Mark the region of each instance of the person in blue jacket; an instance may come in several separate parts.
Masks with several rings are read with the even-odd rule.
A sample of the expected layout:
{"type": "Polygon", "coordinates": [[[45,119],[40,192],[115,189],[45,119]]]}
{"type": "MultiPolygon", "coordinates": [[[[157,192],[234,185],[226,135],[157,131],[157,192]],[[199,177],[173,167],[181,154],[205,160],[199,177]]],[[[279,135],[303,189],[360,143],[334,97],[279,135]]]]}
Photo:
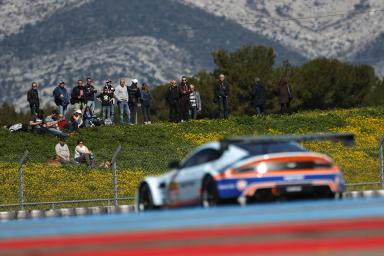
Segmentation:
{"type": "Polygon", "coordinates": [[[53,93],[55,104],[57,105],[59,114],[64,115],[70,102],[70,100],[68,92],[66,88],[65,89],[65,84],[62,80],[54,90],[53,93]]]}

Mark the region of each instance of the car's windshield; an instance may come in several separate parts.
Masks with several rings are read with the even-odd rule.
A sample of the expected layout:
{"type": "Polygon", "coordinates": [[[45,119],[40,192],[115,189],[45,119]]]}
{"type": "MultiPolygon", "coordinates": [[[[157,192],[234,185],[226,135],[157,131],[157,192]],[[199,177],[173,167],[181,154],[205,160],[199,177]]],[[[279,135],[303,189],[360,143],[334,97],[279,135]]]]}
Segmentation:
{"type": "Polygon", "coordinates": [[[275,142],[271,143],[240,143],[235,145],[237,146],[248,151],[251,155],[259,155],[275,153],[288,152],[303,152],[307,151],[307,150],[298,144],[293,142],[275,142]]]}

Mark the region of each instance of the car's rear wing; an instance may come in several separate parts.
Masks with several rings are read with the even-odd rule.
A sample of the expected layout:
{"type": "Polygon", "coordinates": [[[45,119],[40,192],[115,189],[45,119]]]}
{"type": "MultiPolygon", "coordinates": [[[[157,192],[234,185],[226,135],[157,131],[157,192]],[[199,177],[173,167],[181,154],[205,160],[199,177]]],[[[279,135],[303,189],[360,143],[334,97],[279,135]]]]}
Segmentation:
{"type": "Polygon", "coordinates": [[[241,144],[258,143],[262,144],[267,143],[292,142],[297,142],[320,141],[324,141],[341,142],[346,146],[350,146],[354,144],[354,134],[350,133],[329,133],[327,134],[316,134],[294,135],[282,135],[260,136],[242,136],[232,137],[226,138],[220,141],[221,150],[225,151],[229,145],[234,144],[241,144]]]}

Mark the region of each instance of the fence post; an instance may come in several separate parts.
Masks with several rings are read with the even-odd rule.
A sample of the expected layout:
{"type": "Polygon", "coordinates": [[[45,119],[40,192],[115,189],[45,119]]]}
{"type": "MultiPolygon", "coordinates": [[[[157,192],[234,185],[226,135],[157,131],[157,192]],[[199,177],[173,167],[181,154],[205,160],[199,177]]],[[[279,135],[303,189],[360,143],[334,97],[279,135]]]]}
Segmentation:
{"type": "Polygon", "coordinates": [[[381,188],[384,189],[384,166],[383,153],[383,149],[384,137],[383,135],[379,142],[379,153],[380,169],[381,184],[381,188]]]}
{"type": "Polygon", "coordinates": [[[20,203],[20,207],[23,212],[24,209],[24,201],[23,184],[23,170],[22,166],[26,159],[29,153],[28,150],[26,150],[19,161],[18,166],[18,183],[19,191],[20,203]]]}
{"type": "Polygon", "coordinates": [[[116,163],[117,157],[121,150],[121,145],[119,145],[116,150],[112,158],[111,169],[112,167],[112,175],[114,191],[114,206],[117,207],[118,207],[118,197],[117,182],[116,167],[116,163]]]}

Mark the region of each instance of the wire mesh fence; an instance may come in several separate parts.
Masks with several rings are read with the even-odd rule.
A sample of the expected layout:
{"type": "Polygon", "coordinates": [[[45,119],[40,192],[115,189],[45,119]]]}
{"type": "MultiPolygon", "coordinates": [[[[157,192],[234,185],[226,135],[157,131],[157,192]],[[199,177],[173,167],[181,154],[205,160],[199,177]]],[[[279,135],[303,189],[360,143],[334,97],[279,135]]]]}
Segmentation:
{"type": "MultiPolygon", "coordinates": [[[[192,150],[193,146],[180,143],[172,146],[166,145],[159,145],[155,147],[133,146],[116,150],[118,145],[110,145],[104,150],[98,150],[94,157],[95,168],[89,169],[85,163],[77,163],[61,164],[51,159],[46,160],[45,156],[40,155],[34,151],[22,152],[17,156],[8,156],[12,161],[4,161],[0,163],[2,172],[0,181],[2,186],[0,201],[0,211],[26,209],[46,209],[62,207],[84,207],[97,205],[102,206],[133,203],[136,188],[139,182],[146,176],[163,174],[167,169],[167,164],[171,161],[181,159],[192,150]],[[112,159],[116,160],[114,165],[112,159]],[[19,158],[19,162],[14,160],[19,158]]],[[[363,151],[358,146],[343,148],[333,144],[326,144],[306,145],[310,150],[322,152],[332,157],[344,172],[347,191],[358,190],[374,190],[383,188],[383,171],[381,153],[382,155],[382,142],[379,150],[363,151]]]]}

